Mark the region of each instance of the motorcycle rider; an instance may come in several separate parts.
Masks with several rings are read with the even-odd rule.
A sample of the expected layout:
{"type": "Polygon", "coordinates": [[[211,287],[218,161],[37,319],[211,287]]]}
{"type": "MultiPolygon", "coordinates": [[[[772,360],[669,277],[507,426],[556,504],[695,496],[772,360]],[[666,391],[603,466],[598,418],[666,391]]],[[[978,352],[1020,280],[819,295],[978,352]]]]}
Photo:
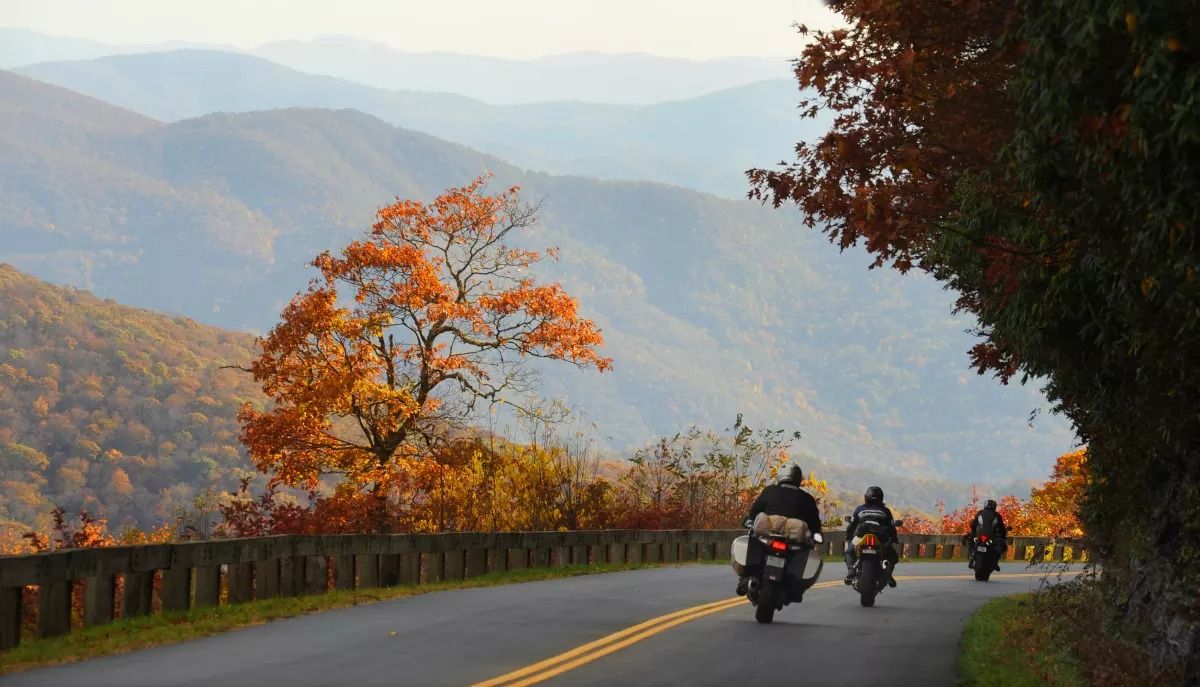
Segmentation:
{"type": "MultiPolygon", "coordinates": [[[[985,502],[984,508],[977,512],[971,523],[971,529],[967,536],[969,552],[969,559],[968,568],[975,569],[975,539],[981,535],[986,535],[999,545],[1000,554],[997,558],[1002,558],[1007,548],[1007,530],[1002,516],[997,509],[997,503],[990,499],[985,502]]],[[[1000,568],[998,562],[994,564],[994,571],[999,571],[1000,568]]]]}
{"type": "Polygon", "coordinates": [[[895,545],[898,541],[898,534],[895,527],[893,514],[884,502],[884,493],[881,487],[871,485],[864,494],[864,503],[856,508],[849,522],[846,533],[845,559],[848,571],[844,581],[847,585],[853,584],[853,572],[856,561],[856,551],[852,541],[859,524],[869,522],[877,524],[884,542],[885,559],[888,563],[888,585],[893,588],[897,586],[894,576],[894,570],[899,558],[895,545]]]}
{"type": "MultiPolygon", "coordinates": [[[[815,498],[800,487],[804,476],[801,469],[796,463],[790,463],[781,470],[777,484],[767,486],[752,504],[748,520],[753,521],[758,514],[764,513],[803,520],[808,526],[812,534],[821,533],[821,523],[819,511],[815,498]]],[[[749,578],[741,577],[736,589],[739,595],[745,595],[749,578]]]]}

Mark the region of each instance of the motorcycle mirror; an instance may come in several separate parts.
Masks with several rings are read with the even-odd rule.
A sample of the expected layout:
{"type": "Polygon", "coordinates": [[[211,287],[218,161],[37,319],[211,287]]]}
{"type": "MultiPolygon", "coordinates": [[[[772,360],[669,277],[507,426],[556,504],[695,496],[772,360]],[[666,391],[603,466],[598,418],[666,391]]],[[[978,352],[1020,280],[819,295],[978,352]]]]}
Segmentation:
{"type": "Polygon", "coordinates": [[[743,521],[742,526],[746,528],[751,528],[753,525],[753,521],[751,518],[747,518],[743,521]]]}
{"type": "Polygon", "coordinates": [[[903,519],[899,519],[894,521],[894,525],[896,528],[900,528],[904,526],[904,521],[903,519]]]}
{"type": "Polygon", "coordinates": [[[813,535],[814,542],[819,543],[823,543],[824,540],[822,534],[818,532],[813,535]]]}
{"type": "Polygon", "coordinates": [[[843,519],[846,524],[850,524],[852,521],[852,517],[850,516],[844,516],[843,519]]]}

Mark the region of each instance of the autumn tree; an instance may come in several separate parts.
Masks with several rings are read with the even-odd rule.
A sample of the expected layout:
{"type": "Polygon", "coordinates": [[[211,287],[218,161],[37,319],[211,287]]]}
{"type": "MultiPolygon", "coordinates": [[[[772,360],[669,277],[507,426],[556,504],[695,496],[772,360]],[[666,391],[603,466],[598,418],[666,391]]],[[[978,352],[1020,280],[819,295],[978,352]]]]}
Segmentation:
{"type": "MultiPolygon", "coordinates": [[[[751,428],[739,414],[728,437],[693,427],[687,432],[663,438],[636,452],[616,486],[619,525],[632,528],[714,528],[739,526],[754,499],[768,483],[775,479],[781,466],[789,461],[787,451],[800,434],[781,430],[751,428]]],[[[821,497],[828,493],[828,485],[807,475],[803,486],[821,497]]]]}
{"type": "Polygon", "coordinates": [[[1045,380],[1048,395],[1088,447],[1089,474],[1082,515],[1104,561],[1104,578],[1113,604],[1158,661],[1185,661],[1188,679],[1200,683],[1200,568],[1200,383],[1200,164],[1200,3],[1195,0],[952,0],[831,0],[848,27],[816,34],[796,63],[797,81],[814,96],[804,104],[806,116],[824,108],[835,116],[831,130],[817,143],[797,146],[795,164],[750,172],[754,196],[779,204],[795,202],[810,222],[843,247],[861,243],[876,256],[876,264],[927,270],[959,293],[958,307],[978,318],[980,341],[971,352],[974,367],[1001,377],[1045,380]]]}
{"type": "Polygon", "coordinates": [[[326,474],[340,475],[352,490],[368,490],[376,504],[379,529],[386,528],[386,503],[393,485],[404,479],[405,465],[420,458],[422,442],[468,417],[481,401],[493,401],[525,384],[523,363],[530,358],[554,359],[604,371],[611,363],[597,352],[603,338],[595,324],[579,315],[576,301],[557,284],[538,284],[528,272],[543,254],[515,246],[510,239],[535,225],[536,209],[521,201],[516,187],[494,195],[484,195],[482,177],[465,187],[448,190],[429,204],[404,199],[381,209],[369,234],[336,253],[324,252],[312,262],[322,275],[285,307],[280,323],[260,342],[261,354],[249,368],[275,405],[267,411],[243,407],[243,438],[256,465],[285,485],[312,488],[326,474]]]}
{"type": "Polygon", "coordinates": [[[1083,537],[1084,531],[1080,518],[1080,510],[1088,483],[1087,449],[1079,449],[1058,457],[1050,479],[1043,485],[1032,490],[1026,509],[1026,524],[1024,533],[1036,536],[1065,537],[1083,537]]]}

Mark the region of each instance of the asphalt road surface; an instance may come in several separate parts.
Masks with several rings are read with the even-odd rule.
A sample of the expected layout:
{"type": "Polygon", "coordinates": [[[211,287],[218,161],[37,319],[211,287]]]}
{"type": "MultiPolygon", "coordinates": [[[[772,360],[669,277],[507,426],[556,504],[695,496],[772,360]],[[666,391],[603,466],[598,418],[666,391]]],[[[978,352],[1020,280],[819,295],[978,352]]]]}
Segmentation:
{"type": "Polygon", "coordinates": [[[988,598],[1036,589],[1043,574],[1010,563],[988,583],[975,582],[961,563],[905,563],[897,568],[900,586],[881,593],[874,608],[861,608],[856,593],[841,584],[842,565],[827,563],[822,579],[801,604],[786,606],[769,626],[756,623],[749,602],[732,596],[736,579],[726,565],[691,565],[423,595],[294,618],[166,647],[1,677],[2,687],[233,687],[251,685],[264,687],[442,685],[728,685],[953,685],[959,636],[965,619],[988,598]]]}

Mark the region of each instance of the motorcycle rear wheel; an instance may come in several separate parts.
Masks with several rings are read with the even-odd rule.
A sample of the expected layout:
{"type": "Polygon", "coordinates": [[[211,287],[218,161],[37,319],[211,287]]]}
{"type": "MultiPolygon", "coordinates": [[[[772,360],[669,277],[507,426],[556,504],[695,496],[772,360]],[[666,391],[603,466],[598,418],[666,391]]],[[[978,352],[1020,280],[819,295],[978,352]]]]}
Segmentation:
{"type": "Polygon", "coordinates": [[[873,607],[878,590],[878,582],[881,571],[878,561],[873,559],[863,561],[858,581],[858,587],[860,594],[860,602],[863,607],[873,607]]]}
{"type": "Polygon", "coordinates": [[[767,624],[772,623],[776,605],[774,596],[776,592],[772,583],[764,581],[761,586],[758,596],[755,612],[755,618],[757,622],[767,624]]]}
{"type": "Polygon", "coordinates": [[[988,581],[993,571],[993,564],[990,557],[986,554],[981,552],[976,552],[975,557],[974,575],[976,581],[988,581]]]}

